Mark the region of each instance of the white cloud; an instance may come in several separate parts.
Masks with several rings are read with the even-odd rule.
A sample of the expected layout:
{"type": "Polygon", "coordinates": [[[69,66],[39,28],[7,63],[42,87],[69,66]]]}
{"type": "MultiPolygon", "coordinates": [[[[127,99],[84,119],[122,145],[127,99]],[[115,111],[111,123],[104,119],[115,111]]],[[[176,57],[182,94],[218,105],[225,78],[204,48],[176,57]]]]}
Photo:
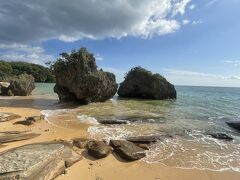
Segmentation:
{"type": "Polygon", "coordinates": [[[168,80],[174,84],[183,85],[205,86],[226,86],[233,87],[235,86],[240,87],[240,75],[232,75],[226,76],[215,74],[204,73],[191,71],[182,70],[170,69],[165,69],[164,71],[164,75],[168,80]]]}
{"type": "Polygon", "coordinates": [[[223,62],[226,63],[234,65],[236,67],[240,67],[240,60],[228,60],[223,62]]]}
{"type": "Polygon", "coordinates": [[[179,15],[184,15],[187,6],[192,0],[113,0],[109,1],[91,0],[43,0],[39,1],[27,0],[22,1],[10,0],[0,2],[0,44],[16,43],[21,44],[25,44],[30,42],[41,41],[52,39],[58,39],[62,41],[70,42],[79,40],[83,38],[97,39],[108,38],[119,38],[127,36],[133,36],[150,37],[154,35],[163,35],[175,32],[179,29],[181,24],[176,16],[179,15]]]}
{"type": "Polygon", "coordinates": [[[196,8],[196,6],[197,5],[193,4],[189,6],[189,9],[192,10],[196,8]]]}
{"type": "Polygon", "coordinates": [[[190,23],[190,20],[184,19],[182,22],[183,25],[186,25],[190,23]]]}
{"type": "Polygon", "coordinates": [[[201,20],[195,20],[191,22],[193,23],[191,24],[195,25],[202,24],[204,22],[201,20]]]}
{"type": "Polygon", "coordinates": [[[45,62],[54,60],[54,58],[52,55],[46,54],[43,48],[38,46],[32,46],[28,45],[18,44],[14,43],[16,44],[0,44],[0,59],[4,60],[13,61],[25,61],[33,63],[42,64],[46,63],[45,62]]]}
{"type": "Polygon", "coordinates": [[[173,6],[173,9],[172,16],[177,16],[175,15],[179,14],[183,15],[185,13],[186,7],[188,4],[189,2],[190,4],[191,0],[184,0],[176,2],[173,6]]]}

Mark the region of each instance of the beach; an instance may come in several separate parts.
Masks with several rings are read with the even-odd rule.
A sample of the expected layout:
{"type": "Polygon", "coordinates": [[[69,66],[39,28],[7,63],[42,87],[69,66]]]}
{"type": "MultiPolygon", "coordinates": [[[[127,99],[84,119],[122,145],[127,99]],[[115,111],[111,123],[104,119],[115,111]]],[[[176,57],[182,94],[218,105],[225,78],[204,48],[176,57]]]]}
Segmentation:
{"type": "MultiPolygon", "coordinates": [[[[150,179],[173,180],[177,179],[184,180],[192,179],[203,180],[225,180],[229,179],[236,180],[240,178],[240,173],[236,171],[227,169],[228,170],[206,170],[194,168],[179,168],[165,165],[162,163],[148,163],[141,160],[140,161],[128,162],[124,161],[115,154],[110,155],[104,159],[96,160],[91,157],[83,149],[82,153],[83,159],[76,163],[74,165],[67,169],[66,174],[58,176],[56,179],[69,179],[73,180],[78,179],[90,180],[99,179],[109,180],[114,179],[133,179],[146,180],[150,179]]],[[[50,121],[44,120],[38,122],[31,126],[15,125],[12,124],[20,119],[17,119],[1,123],[0,131],[29,131],[41,134],[41,135],[33,139],[20,141],[4,144],[0,149],[1,152],[16,147],[27,144],[57,140],[64,140],[68,141],[74,138],[92,138],[88,130],[91,124],[84,122],[76,122],[71,120],[71,117],[65,116],[61,121],[61,117],[56,124],[55,118],[50,121]]],[[[56,97],[51,96],[34,95],[26,98],[18,97],[12,98],[0,98],[4,105],[1,103],[0,112],[14,113],[20,115],[22,120],[25,117],[41,115],[44,111],[55,103],[56,107],[51,107],[56,110],[59,105],[56,97]],[[45,109],[43,108],[45,103],[49,104],[49,101],[53,103],[45,109]],[[25,102],[24,107],[20,107],[23,100],[25,102]]],[[[74,106],[70,108],[74,110],[74,106]]]]}

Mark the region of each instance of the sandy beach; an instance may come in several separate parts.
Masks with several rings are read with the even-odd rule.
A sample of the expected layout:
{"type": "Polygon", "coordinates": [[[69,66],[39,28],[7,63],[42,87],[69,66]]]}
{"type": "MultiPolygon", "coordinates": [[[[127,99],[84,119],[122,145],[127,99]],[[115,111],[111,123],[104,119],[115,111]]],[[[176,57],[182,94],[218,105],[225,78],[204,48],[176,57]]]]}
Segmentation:
{"type": "MultiPolygon", "coordinates": [[[[204,170],[190,169],[185,169],[168,167],[158,163],[149,164],[141,161],[130,162],[125,162],[114,154],[100,160],[95,160],[87,155],[86,151],[82,151],[83,159],[67,169],[67,173],[56,178],[59,180],[73,180],[78,179],[91,180],[100,179],[109,180],[114,179],[119,180],[123,179],[130,180],[158,180],[156,179],[165,180],[190,180],[194,179],[199,180],[238,180],[240,177],[240,173],[228,171],[221,172],[204,170]]],[[[0,149],[1,152],[12,148],[31,143],[49,141],[58,139],[69,140],[73,138],[80,137],[88,138],[88,134],[87,131],[88,125],[83,123],[77,127],[71,128],[71,124],[67,128],[51,124],[46,121],[41,121],[31,126],[15,125],[12,124],[20,119],[16,119],[10,121],[1,123],[0,131],[29,131],[42,134],[40,136],[32,139],[4,144],[0,149]]],[[[21,115],[21,119],[28,116],[41,115],[41,109],[27,107],[23,108],[19,107],[0,107],[0,112],[7,112],[21,115]]]]}

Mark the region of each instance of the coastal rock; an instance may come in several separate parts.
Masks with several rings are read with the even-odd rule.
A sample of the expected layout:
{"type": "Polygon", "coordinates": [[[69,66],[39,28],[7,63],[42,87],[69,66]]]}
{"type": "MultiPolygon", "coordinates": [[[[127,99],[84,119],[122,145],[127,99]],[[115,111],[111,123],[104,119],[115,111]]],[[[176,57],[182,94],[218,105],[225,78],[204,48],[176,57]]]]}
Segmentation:
{"type": "Polygon", "coordinates": [[[86,148],[88,143],[90,140],[85,138],[76,138],[72,140],[72,142],[73,146],[78,147],[76,148],[82,149],[86,148]]]}
{"type": "Polygon", "coordinates": [[[19,118],[22,116],[16,115],[18,114],[8,113],[1,113],[0,111],[0,122],[4,122],[19,118]]]}
{"type": "Polygon", "coordinates": [[[141,67],[135,67],[130,70],[127,74],[124,81],[120,84],[120,86],[118,90],[118,95],[121,97],[134,98],[155,99],[160,99],[158,100],[167,99],[176,99],[176,92],[175,87],[171,84],[163,77],[159,74],[153,74],[149,71],[141,67]]]}
{"type": "Polygon", "coordinates": [[[223,140],[232,141],[233,139],[233,138],[226,134],[220,133],[210,133],[209,135],[214,138],[216,139],[223,140]]]}
{"type": "Polygon", "coordinates": [[[26,74],[22,74],[18,76],[13,76],[8,78],[9,84],[9,86],[2,86],[1,84],[1,95],[10,96],[26,96],[30,95],[33,90],[35,87],[34,81],[34,77],[31,75],[26,74]]]}
{"type": "Polygon", "coordinates": [[[97,122],[99,122],[99,123],[107,125],[108,124],[127,124],[128,122],[124,120],[102,120],[97,122]]]}
{"type": "Polygon", "coordinates": [[[38,121],[43,120],[44,120],[45,116],[43,115],[39,115],[41,116],[36,116],[28,117],[23,121],[18,121],[13,124],[18,124],[27,125],[28,126],[33,124],[38,121]]]}
{"type": "Polygon", "coordinates": [[[44,143],[40,143],[27,145],[11,149],[4,152],[0,153],[0,179],[23,179],[32,180],[30,179],[38,180],[42,179],[47,180],[53,179],[59,175],[65,172],[65,169],[81,159],[81,155],[74,151],[69,145],[62,142],[48,142],[44,143]]]}
{"type": "Polygon", "coordinates": [[[97,159],[106,157],[112,152],[112,148],[113,147],[109,146],[102,141],[92,141],[88,142],[87,146],[88,154],[92,156],[97,159]]]}
{"type": "Polygon", "coordinates": [[[131,161],[138,160],[146,156],[145,152],[145,149],[139,147],[133,143],[125,140],[110,140],[110,145],[113,147],[114,151],[115,152],[122,158],[128,161],[131,161]]]}
{"type": "Polygon", "coordinates": [[[7,131],[5,132],[0,132],[0,144],[12,142],[24,140],[31,139],[36,137],[40,135],[40,134],[26,132],[16,131],[7,131]]]}
{"type": "Polygon", "coordinates": [[[233,122],[226,122],[229,126],[239,131],[240,131],[240,121],[237,121],[233,122]]]}
{"type": "Polygon", "coordinates": [[[54,92],[58,94],[60,101],[77,101],[83,104],[87,104],[91,102],[102,102],[107,100],[111,98],[115,94],[117,90],[117,86],[114,74],[97,69],[97,66],[93,54],[89,53],[85,48],[81,48],[80,50],[74,51],[70,54],[65,53],[61,54],[62,58],[58,59],[53,66],[56,79],[56,84],[54,88],[54,92]]]}
{"type": "Polygon", "coordinates": [[[166,138],[171,138],[174,136],[168,135],[154,135],[150,136],[144,136],[130,137],[126,139],[128,141],[139,144],[149,144],[154,143],[160,140],[164,140],[166,138]]]}

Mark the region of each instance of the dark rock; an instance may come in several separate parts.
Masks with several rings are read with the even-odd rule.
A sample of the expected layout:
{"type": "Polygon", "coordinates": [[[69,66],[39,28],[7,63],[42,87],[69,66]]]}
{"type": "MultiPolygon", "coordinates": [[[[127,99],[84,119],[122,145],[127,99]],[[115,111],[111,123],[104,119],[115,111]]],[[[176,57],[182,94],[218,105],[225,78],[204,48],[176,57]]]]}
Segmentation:
{"type": "Polygon", "coordinates": [[[166,138],[171,138],[174,136],[168,135],[153,135],[151,136],[143,136],[131,137],[127,138],[127,140],[134,143],[143,144],[149,144],[154,143],[160,140],[164,140],[166,138]]]}
{"type": "Polygon", "coordinates": [[[26,132],[16,131],[7,131],[5,132],[0,132],[0,143],[6,143],[18,141],[30,139],[34,138],[40,135],[40,134],[26,132]]]}
{"type": "Polygon", "coordinates": [[[132,161],[140,159],[146,156],[145,151],[144,149],[137,146],[133,143],[125,140],[110,140],[110,145],[113,147],[114,151],[115,152],[122,158],[128,161],[132,161]]]}
{"type": "Polygon", "coordinates": [[[28,126],[33,124],[38,121],[43,120],[44,120],[45,116],[43,115],[39,115],[41,116],[36,116],[28,117],[23,121],[18,121],[13,124],[18,124],[27,125],[28,126]]]}
{"type": "Polygon", "coordinates": [[[0,122],[10,121],[11,120],[18,118],[22,117],[18,115],[17,114],[9,113],[1,113],[0,111],[0,122]]]}
{"type": "Polygon", "coordinates": [[[237,121],[233,122],[226,122],[229,126],[239,131],[240,131],[240,121],[237,121]]]}
{"type": "Polygon", "coordinates": [[[99,121],[99,123],[103,124],[107,124],[105,125],[110,124],[127,124],[128,122],[124,120],[103,120],[99,121]]]}
{"type": "Polygon", "coordinates": [[[34,76],[26,74],[22,74],[18,76],[15,76],[9,77],[8,81],[10,85],[7,87],[1,86],[1,95],[10,96],[29,96],[35,87],[34,81],[35,83],[34,76]]]}
{"type": "Polygon", "coordinates": [[[210,133],[209,135],[214,138],[216,139],[225,140],[231,141],[234,139],[226,134],[220,133],[210,133]]]}
{"type": "Polygon", "coordinates": [[[73,146],[78,147],[76,148],[82,149],[86,148],[88,143],[90,140],[85,138],[76,138],[72,140],[72,142],[73,146]]]}
{"type": "Polygon", "coordinates": [[[77,101],[83,104],[87,104],[91,102],[102,102],[107,100],[111,98],[115,94],[117,90],[117,86],[114,74],[97,69],[97,67],[94,56],[88,52],[85,48],[82,48],[78,51],[74,51],[70,54],[64,53],[62,54],[62,58],[58,59],[54,65],[53,64],[54,69],[54,73],[56,77],[56,84],[54,88],[54,92],[58,94],[60,101],[77,101]]]}
{"type": "Polygon", "coordinates": [[[92,141],[88,142],[87,146],[88,154],[92,156],[97,159],[107,157],[112,151],[112,147],[107,145],[107,144],[102,141],[92,141]]]}
{"type": "Polygon", "coordinates": [[[81,155],[77,153],[70,147],[66,144],[62,142],[48,142],[46,143],[40,143],[27,145],[11,149],[4,152],[0,153],[0,179],[26,179],[28,180],[33,179],[37,180],[44,179],[48,180],[53,179],[59,175],[65,172],[65,169],[81,159],[81,155]]]}
{"type": "Polygon", "coordinates": [[[149,146],[151,145],[147,144],[142,144],[134,143],[135,145],[145,150],[149,150],[151,148],[149,146]]]}
{"type": "Polygon", "coordinates": [[[171,84],[163,77],[159,74],[153,74],[145,69],[140,67],[135,67],[130,70],[127,74],[124,81],[120,84],[120,86],[118,90],[118,94],[120,97],[135,98],[156,99],[162,100],[163,99],[176,99],[176,92],[175,87],[171,84]]]}

